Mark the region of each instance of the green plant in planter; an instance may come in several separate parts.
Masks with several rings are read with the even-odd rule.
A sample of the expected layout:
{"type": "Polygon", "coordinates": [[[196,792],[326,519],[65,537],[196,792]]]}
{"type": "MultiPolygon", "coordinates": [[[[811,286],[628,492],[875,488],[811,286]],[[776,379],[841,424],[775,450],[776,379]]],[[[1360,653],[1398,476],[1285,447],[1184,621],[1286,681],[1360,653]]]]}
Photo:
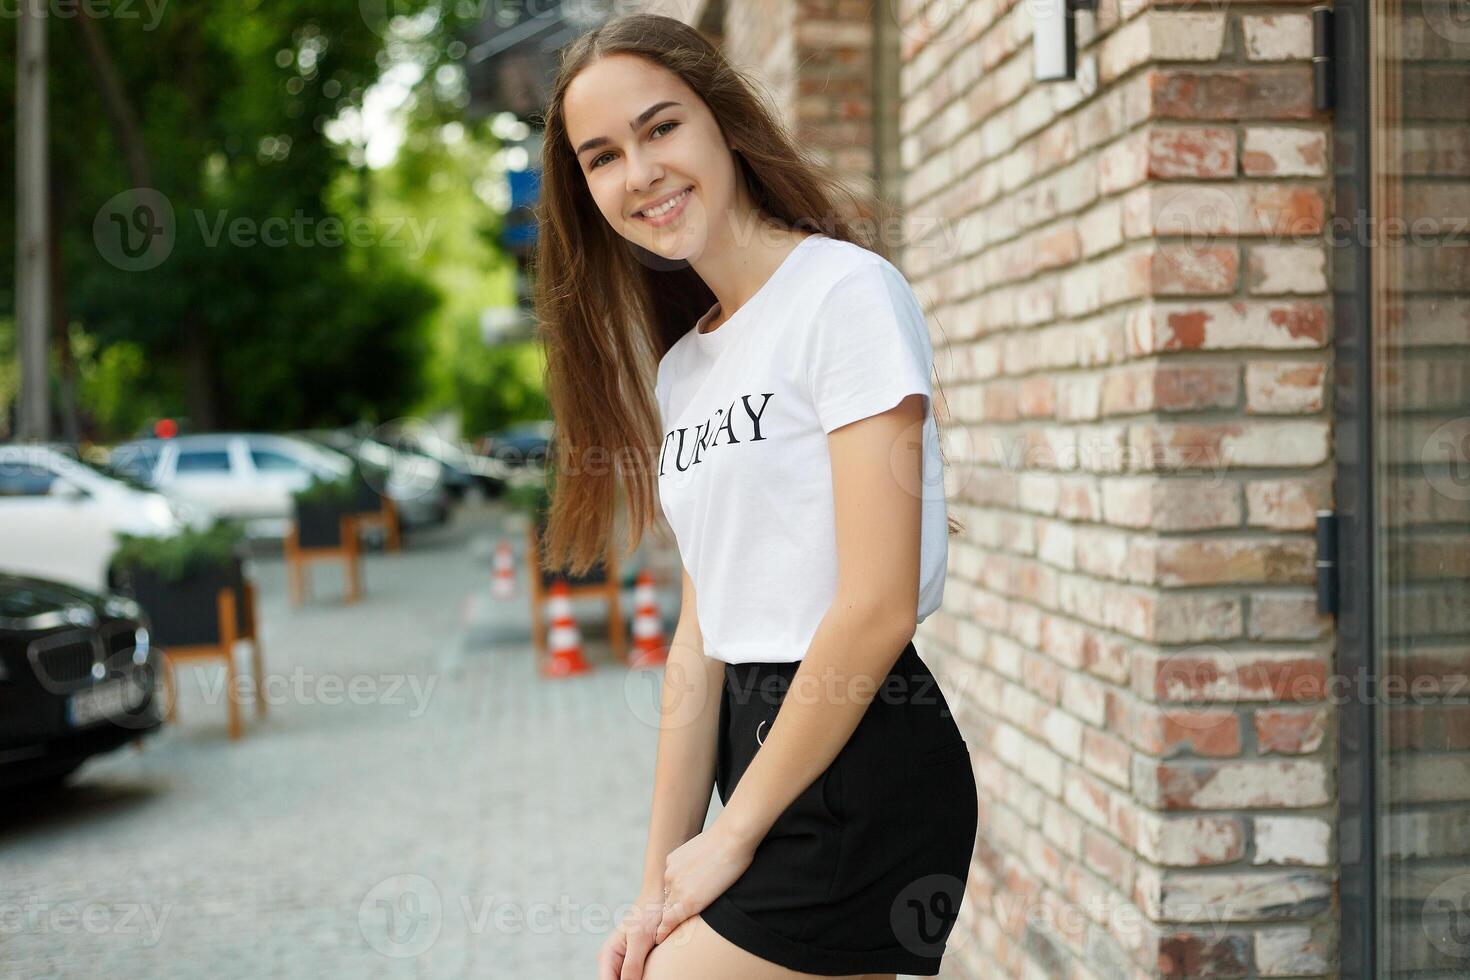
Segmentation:
{"type": "Polygon", "coordinates": [[[119,547],[112,560],[119,588],[136,599],[149,615],[154,640],[164,647],[216,643],[221,636],[218,612],[219,590],[229,588],[235,593],[236,635],[244,634],[249,620],[242,563],[243,526],[235,520],[218,520],[205,531],[188,527],[166,538],[118,534],[119,547]]]}
{"type": "Polygon", "coordinates": [[[297,527],[298,545],[304,548],[335,548],[343,545],[341,522],[342,517],[359,512],[359,479],[355,470],[339,478],[325,479],[316,476],[308,486],[293,494],[294,515],[297,527]]]}
{"type": "Polygon", "coordinates": [[[357,485],[354,473],[343,477],[329,480],[316,475],[307,487],[293,493],[293,501],[298,504],[313,504],[338,505],[345,509],[353,506],[357,491],[357,485]]]}
{"type": "Polygon", "coordinates": [[[353,481],[355,488],[354,509],[361,513],[372,513],[383,509],[383,501],[389,477],[389,468],[363,460],[359,460],[353,470],[353,481]]]}
{"type": "Polygon", "coordinates": [[[220,519],[204,530],[186,527],[176,534],[164,537],[139,536],[123,533],[118,534],[119,546],[113,558],[114,568],[121,574],[142,570],[149,572],[164,582],[178,582],[204,571],[229,568],[238,557],[244,538],[243,526],[237,521],[220,519]]]}

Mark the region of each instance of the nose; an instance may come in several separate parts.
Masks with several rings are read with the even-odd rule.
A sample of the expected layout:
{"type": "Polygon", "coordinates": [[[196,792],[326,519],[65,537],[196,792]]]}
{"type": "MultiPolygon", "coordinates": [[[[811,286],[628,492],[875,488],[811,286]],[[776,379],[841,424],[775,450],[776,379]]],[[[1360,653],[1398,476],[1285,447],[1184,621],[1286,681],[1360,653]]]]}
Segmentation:
{"type": "Polygon", "coordinates": [[[663,176],[663,168],[658,162],[655,155],[638,149],[629,151],[625,170],[627,191],[632,194],[646,194],[649,187],[657,183],[663,176]]]}

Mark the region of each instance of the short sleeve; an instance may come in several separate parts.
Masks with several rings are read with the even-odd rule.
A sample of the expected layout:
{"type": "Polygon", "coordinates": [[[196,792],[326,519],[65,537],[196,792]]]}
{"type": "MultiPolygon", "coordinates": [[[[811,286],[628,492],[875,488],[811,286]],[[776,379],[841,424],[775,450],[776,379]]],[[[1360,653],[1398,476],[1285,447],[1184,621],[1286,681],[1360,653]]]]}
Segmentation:
{"type": "Polygon", "coordinates": [[[803,352],[809,388],[823,430],[829,433],[844,425],[891,409],[910,394],[923,394],[927,413],[933,396],[931,383],[932,351],[923,312],[904,277],[888,263],[868,263],[842,277],[828,292],[812,321],[803,352]]]}

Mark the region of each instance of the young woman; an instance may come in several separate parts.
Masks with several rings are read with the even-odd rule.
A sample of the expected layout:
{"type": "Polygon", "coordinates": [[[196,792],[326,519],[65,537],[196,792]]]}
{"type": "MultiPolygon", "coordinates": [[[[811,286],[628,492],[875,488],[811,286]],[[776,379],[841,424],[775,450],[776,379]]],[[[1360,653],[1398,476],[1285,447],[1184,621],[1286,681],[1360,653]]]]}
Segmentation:
{"type": "Polygon", "coordinates": [[[804,156],[745,79],[697,32],[674,19],[640,14],[613,20],[570,44],[546,112],[536,301],[548,357],[548,391],[558,426],[555,494],[547,534],[548,565],[582,572],[608,551],[618,487],[627,489],[632,546],[650,524],[655,490],[684,560],[683,601],[663,679],[663,708],[642,893],[599,955],[599,980],[934,976],[960,906],[977,829],[976,789],[966,742],[912,640],[916,625],[939,605],[944,586],[948,524],[930,382],[932,352],[924,316],[906,280],[835,207],[841,187],[804,156]],[[712,783],[724,808],[704,830],[712,783]]]}

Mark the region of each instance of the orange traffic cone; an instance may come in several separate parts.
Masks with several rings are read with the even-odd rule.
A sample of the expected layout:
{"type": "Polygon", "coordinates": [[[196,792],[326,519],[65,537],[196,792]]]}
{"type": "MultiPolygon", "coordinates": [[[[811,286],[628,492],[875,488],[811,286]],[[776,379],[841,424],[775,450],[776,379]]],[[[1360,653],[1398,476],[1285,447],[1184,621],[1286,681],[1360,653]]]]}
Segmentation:
{"type": "Polygon", "coordinates": [[[645,568],[638,575],[635,588],[635,614],[633,626],[633,647],[630,652],[628,665],[630,669],[647,669],[667,663],[667,649],[664,638],[662,622],[657,609],[653,575],[645,568]]]}
{"type": "Polygon", "coordinates": [[[551,621],[548,643],[550,650],[549,663],[543,668],[543,675],[550,677],[561,677],[590,671],[592,667],[582,658],[580,633],[571,614],[570,590],[566,582],[558,578],[549,589],[550,598],[548,604],[551,621]]]}
{"type": "Polygon", "coordinates": [[[492,595],[498,599],[509,599],[515,595],[515,581],[513,552],[510,543],[502,538],[495,550],[492,586],[492,595]]]}

